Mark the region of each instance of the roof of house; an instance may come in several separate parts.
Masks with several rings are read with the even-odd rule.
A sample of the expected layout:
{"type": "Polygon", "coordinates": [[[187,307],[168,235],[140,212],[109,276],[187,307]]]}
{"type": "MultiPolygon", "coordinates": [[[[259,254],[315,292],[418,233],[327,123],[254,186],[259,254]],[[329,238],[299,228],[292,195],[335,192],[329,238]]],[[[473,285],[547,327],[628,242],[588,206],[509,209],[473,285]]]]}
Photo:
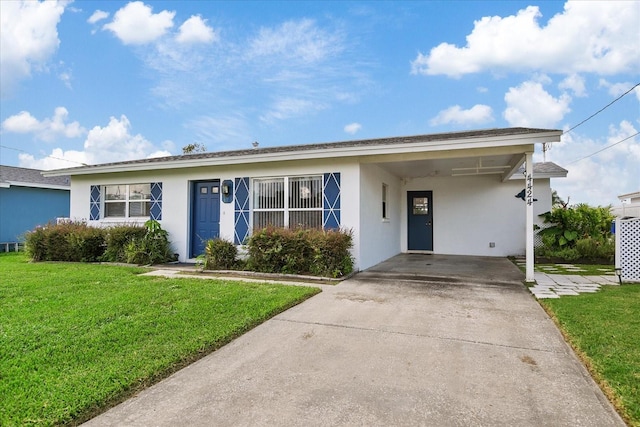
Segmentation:
{"type": "Polygon", "coordinates": [[[323,143],[317,143],[236,150],[187,154],[84,166],[45,172],[48,177],[64,173],[73,175],[120,171],[126,168],[139,170],[172,167],[184,167],[209,164],[213,162],[241,162],[283,160],[290,160],[303,158],[328,157],[329,152],[334,156],[368,155],[381,153],[385,150],[404,150],[409,151],[415,147],[423,147],[428,146],[432,149],[443,150],[457,148],[465,148],[470,144],[481,144],[488,141],[492,144],[510,145],[517,141],[521,144],[537,142],[558,141],[562,131],[550,129],[518,128],[500,128],[480,130],[371,139],[323,143]]]}
{"type": "Polygon", "coordinates": [[[636,199],[640,199],[640,191],[636,191],[638,192],[635,192],[619,195],[618,198],[620,201],[625,201],[623,200],[630,199],[634,200],[636,199]]]}
{"type": "MultiPolygon", "coordinates": [[[[555,163],[551,162],[539,162],[533,164],[533,173],[535,178],[542,178],[563,177],[567,177],[568,171],[555,163]]],[[[520,177],[524,172],[524,166],[522,166],[514,177],[520,177]]]]}
{"type": "Polygon", "coordinates": [[[19,167],[0,165],[0,187],[20,186],[25,187],[50,188],[59,189],[70,189],[70,179],[69,175],[47,177],[43,176],[41,170],[31,169],[19,167]]]}

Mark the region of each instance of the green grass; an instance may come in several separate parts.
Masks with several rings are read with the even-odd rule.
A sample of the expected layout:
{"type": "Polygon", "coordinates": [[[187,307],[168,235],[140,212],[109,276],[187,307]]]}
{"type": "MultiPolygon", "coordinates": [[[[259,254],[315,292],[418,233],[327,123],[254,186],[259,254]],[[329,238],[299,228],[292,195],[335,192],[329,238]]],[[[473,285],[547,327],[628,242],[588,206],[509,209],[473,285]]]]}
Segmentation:
{"type": "Polygon", "coordinates": [[[139,276],[143,269],[102,265],[55,263],[28,263],[24,254],[0,254],[0,425],[55,425],[81,422],[219,347],[265,320],[319,292],[318,288],[196,279],[171,279],[139,276]]]}
{"type": "Polygon", "coordinates": [[[615,275],[615,270],[613,265],[599,265],[573,264],[568,263],[566,264],[535,264],[535,271],[553,274],[570,275],[615,275]]]}
{"type": "Polygon", "coordinates": [[[540,300],[541,304],[548,310],[560,326],[569,341],[583,359],[594,377],[598,381],[630,425],[640,427],[640,284],[628,284],[621,286],[605,286],[597,293],[551,299],[540,300]]]}

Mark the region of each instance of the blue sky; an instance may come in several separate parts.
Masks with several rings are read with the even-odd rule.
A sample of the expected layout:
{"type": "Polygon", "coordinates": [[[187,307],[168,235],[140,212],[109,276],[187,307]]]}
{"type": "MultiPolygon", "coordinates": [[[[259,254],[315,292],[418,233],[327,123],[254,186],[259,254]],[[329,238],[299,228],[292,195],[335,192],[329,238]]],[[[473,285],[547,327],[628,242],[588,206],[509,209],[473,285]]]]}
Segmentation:
{"type": "MultiPolygon", "coordinates": [[[[640,83],[640,1],[555,2],[535,1],[348,2],[206,1],[111,1],[43,2],[1,1],[1,59],[0,164],[49,169],[181,153],[185,144],[201,143],[210,151],[249,148],[257,140],[261,147],[516,126],[570,129],[640,83]]],[[[545,157],[570,170],[567,178],[554,180],[551,186],[572,203],[617,204],[617,195],[640,190],[640,91],[638,87],[554,144],[545,157]],[[597,155],[581,159],[614,144],[597,155]]],[[[534,160],[544,160],[540,151],[534,160]]]]}

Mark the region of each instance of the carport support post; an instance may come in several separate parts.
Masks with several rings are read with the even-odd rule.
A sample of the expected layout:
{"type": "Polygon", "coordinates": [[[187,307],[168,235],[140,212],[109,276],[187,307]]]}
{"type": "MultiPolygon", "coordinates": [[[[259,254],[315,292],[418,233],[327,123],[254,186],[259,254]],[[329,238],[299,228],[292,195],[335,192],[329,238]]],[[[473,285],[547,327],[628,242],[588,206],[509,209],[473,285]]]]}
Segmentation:
{"type": "Polygon", "coordinates": [[[526,282],[534,282],[534,256],[533,215],[533,166],[532,157],[533,153],[527,152],[525,156],[526,157],[525,164],[525,187],[526,223],[526,282]]]}

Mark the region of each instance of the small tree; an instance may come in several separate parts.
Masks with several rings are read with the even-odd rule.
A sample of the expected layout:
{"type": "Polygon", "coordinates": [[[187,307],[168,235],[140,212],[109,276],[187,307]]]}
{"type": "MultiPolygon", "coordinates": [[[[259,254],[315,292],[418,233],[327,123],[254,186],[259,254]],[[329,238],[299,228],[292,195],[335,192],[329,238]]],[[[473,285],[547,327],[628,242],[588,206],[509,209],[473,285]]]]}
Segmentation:
{"type": "Polygon", "coordinates": [[[207,152],[207,149],[205,145],[200,143],[192,143],[187,145],[182,148],[183,154],[189,154],[202,153],[207,152]]]}

